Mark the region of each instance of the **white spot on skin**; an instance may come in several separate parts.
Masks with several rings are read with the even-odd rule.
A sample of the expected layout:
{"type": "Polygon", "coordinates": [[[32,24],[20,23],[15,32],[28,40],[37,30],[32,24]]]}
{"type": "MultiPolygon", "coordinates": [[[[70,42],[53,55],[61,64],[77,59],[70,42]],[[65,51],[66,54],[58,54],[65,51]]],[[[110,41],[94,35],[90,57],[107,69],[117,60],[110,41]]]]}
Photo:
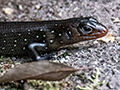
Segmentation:
{"type": "Polygon", "coordinates": [[[30,30],[27,31],[30,32],[30,30]]]}
{"type": "Polygon", "coordinates": [[[11,31],[14,32],[14,30],[11,31]]]}
{"type": "Polygon", "coordinates": [[[45,49],[48,49],[48,47],[45,47],[45,49]]]}
{"type": "Polygon", "coordinates": [[[58,24],[55,24],[55,26],[58,26],[58,24]]]}
{"type": "Polygon", "coordinates": [[[28,34],[30,34],[30,28],[28,31],[28,34]]]}
{"type": "Polygon", "coordinates": [[[69,30],[69,28],[66,29],[69,30]]]}
{"type": "Polygon", "coordinates": [[[23,50],[25,50],[25,47],[23,47],[23,50]]]}
{"type": "Polygon", "coordinates": [[[70,39],[68,35],[67,39],[70,39]]]}
{"type": "Polygon", "coordinates": [[[38,34],[36,37],[37,38],[39,38],[38,34]]]}
{"type": "Polygon", "coordinates": [[[45,43],[45,40],[42,41],[45,43]]]}
{"type": "Polygon", "coordinates": [[[12,53],[14,50],[15,49],[11,49],[12,53]]]}
{"type": "Polygon", "coordinates": [[[50,43],[53,43],[53,40],[51,38],[50,43]]]}
{"type": "Polygon", "coordinates": [[[29,32],[28,34],[30,34],[29,32]]]}
{"type": "Polygon", "coordinates": [[[43,37],[46,37],[46,35],[43,35],[43,37]]]}
{"type": "Polygon", "coordinates": [[[21,36],[21,34],[17,34],[20,36],[21,36]]]}
{"type": "Polygon", "coordinates": [[[14,42],[17,42],[17,40],[14,40],[14,42]]]}
{"type": "Polygon", "coordinates": [[[2,41],[5,43],[6,41],[7,40],[2,41]]]}
{"type": "Polygon", "coordinates": [[[14,44],[14,47],[16,47],[16,44],[14,44]]]}
{"type": "Polygon", "coordinates": [[[41,31],[43,31],[42,27],[40,30],[41,31]]]}
{"type": "Polygon", "coordinates": [[[5,50],[5,47],[2,47],[2,50],[5,50]]]}
{"type": "Polygon", "coordinates": [[[63,44],[63,41],[61,39],[60,43],[63,44]]]}
{"type": "Polygon", "coordinates": [[[62,36],[61,32],[60,34],[59,32],[59,36],[62,36]]]}
{"type": "Polygon", "coordinates": [[[54,33],[54,30],[52,30],[51,33],[54,33]]]}
{"type": "Polygon", "coordinates": [[[24,39],[24,41],[27,41],[27,39],[24,39]]]}
{"type": "Polygon", "coordinates": [[[70,36],[71,35],[71,31],[69,31],[70,36]]]}

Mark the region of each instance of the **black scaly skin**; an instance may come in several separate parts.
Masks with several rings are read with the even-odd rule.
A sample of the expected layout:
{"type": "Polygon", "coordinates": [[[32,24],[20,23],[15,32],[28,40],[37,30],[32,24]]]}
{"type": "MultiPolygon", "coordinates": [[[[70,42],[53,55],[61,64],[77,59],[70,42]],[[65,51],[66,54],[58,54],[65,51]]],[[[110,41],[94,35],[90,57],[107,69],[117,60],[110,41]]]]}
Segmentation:
{"type": "Polygon", "coordinates": [[[82,41],[95,39],[106,35],[108,31],[106,27],[98,22],[97,20],[91,17],[82,17],[78,18],[74,18],[63,20],[55,20],[45,21],[41,21],[17,22],[0,22],[0,55],[11,55],[9,56],[18,55],[28,55],[34,60],[39,60],[50,59],[50,56],[41,57],[40,54],[43,53],[50,52],[56,50],[57,50],[62,46],[63,46],[76,43],[82,41]]]}

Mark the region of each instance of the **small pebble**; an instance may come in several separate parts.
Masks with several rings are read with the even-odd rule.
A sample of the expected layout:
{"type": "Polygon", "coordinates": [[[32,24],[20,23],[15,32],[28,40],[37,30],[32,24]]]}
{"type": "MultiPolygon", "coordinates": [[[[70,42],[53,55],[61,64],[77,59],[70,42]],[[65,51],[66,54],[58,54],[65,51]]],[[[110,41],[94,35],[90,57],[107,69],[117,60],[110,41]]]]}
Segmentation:
{"type": "Polygon", "coordinates": [[[12,63],[11,68],[14,68],[14,64],[13,65],[12,63]]]}
{"type": "Polygon", "coordinates": [[[62,16],[62,12],[60,12],[57,14],[61,17],[62,16]]]}
{"type": "Polygon", "coordinates": [[[22,10],[23,10],[23,9],[22,5],[19,5],[19,9],[22,10]]]}
{"type": "Polygon", "coordinates": [[[35,5],[36,10],[37,9],[40,9],[40,5],[35,5]]]}
{"type": "Polygon", "coordinates": [[[76,11],[80,8],[76,7],[72,10],[75,11],[76,11]]]}
{"type": "Polygon", "coordinates": [[[4,13],[10,15],[13,13],[13,9],[9,8],[3,8],[4,13]]]}

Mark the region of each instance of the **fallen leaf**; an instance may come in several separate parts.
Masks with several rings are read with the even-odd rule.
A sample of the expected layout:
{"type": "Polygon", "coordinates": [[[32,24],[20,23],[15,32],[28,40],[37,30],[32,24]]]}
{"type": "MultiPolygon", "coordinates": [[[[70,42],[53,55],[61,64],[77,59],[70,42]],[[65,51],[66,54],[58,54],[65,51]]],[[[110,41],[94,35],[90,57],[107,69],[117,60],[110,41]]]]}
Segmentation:
{"type": "Polygon", "coordinates": [[[110,41],[113,42],[117,39],[117,37],[113,37],[112,35],[112,31],[111,33],[104,37],[98,39],[96,40],[100,40],[107,43],[110,41]]]}
{"type": "Polygon", "coordinates": [[[78,71],[78,69],[75,69],[72,67],[61,64],[60,63],[50,62],[46,60],[42,61],[27,63],[20,65],[19,66],[12,69],[10,69],[2,75],[0,77],[0,83],[6,83],[12,81],[22,80],[29,79],[37,79],[49,81],[57,81],[62,79],[66,77],[70,74],[76,71],[78,71]]]}
{"type": "Polygon", "coordinates": [[[10,15],[13,13],[13,9],[9,8],[3,8],[4,13],[10,15]]]}

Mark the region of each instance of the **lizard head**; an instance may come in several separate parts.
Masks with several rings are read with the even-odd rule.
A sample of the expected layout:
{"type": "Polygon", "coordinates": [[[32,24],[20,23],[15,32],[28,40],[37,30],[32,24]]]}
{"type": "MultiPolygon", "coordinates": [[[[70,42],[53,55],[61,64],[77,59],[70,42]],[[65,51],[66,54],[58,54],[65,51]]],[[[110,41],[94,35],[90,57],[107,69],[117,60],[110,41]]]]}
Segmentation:
{"type": "Polygon", "coordinates": [[[88,40],[90,40],[98,38],[105,36],[108,32],[108,29],[102,24],[98,22],[95,18],[91,17],[85,17],[81,19],[79,24],[77,26],[77,30],[79,33],[78,37],[79,36],[82,40],[83,38],[83,41],[88,40]]]}

